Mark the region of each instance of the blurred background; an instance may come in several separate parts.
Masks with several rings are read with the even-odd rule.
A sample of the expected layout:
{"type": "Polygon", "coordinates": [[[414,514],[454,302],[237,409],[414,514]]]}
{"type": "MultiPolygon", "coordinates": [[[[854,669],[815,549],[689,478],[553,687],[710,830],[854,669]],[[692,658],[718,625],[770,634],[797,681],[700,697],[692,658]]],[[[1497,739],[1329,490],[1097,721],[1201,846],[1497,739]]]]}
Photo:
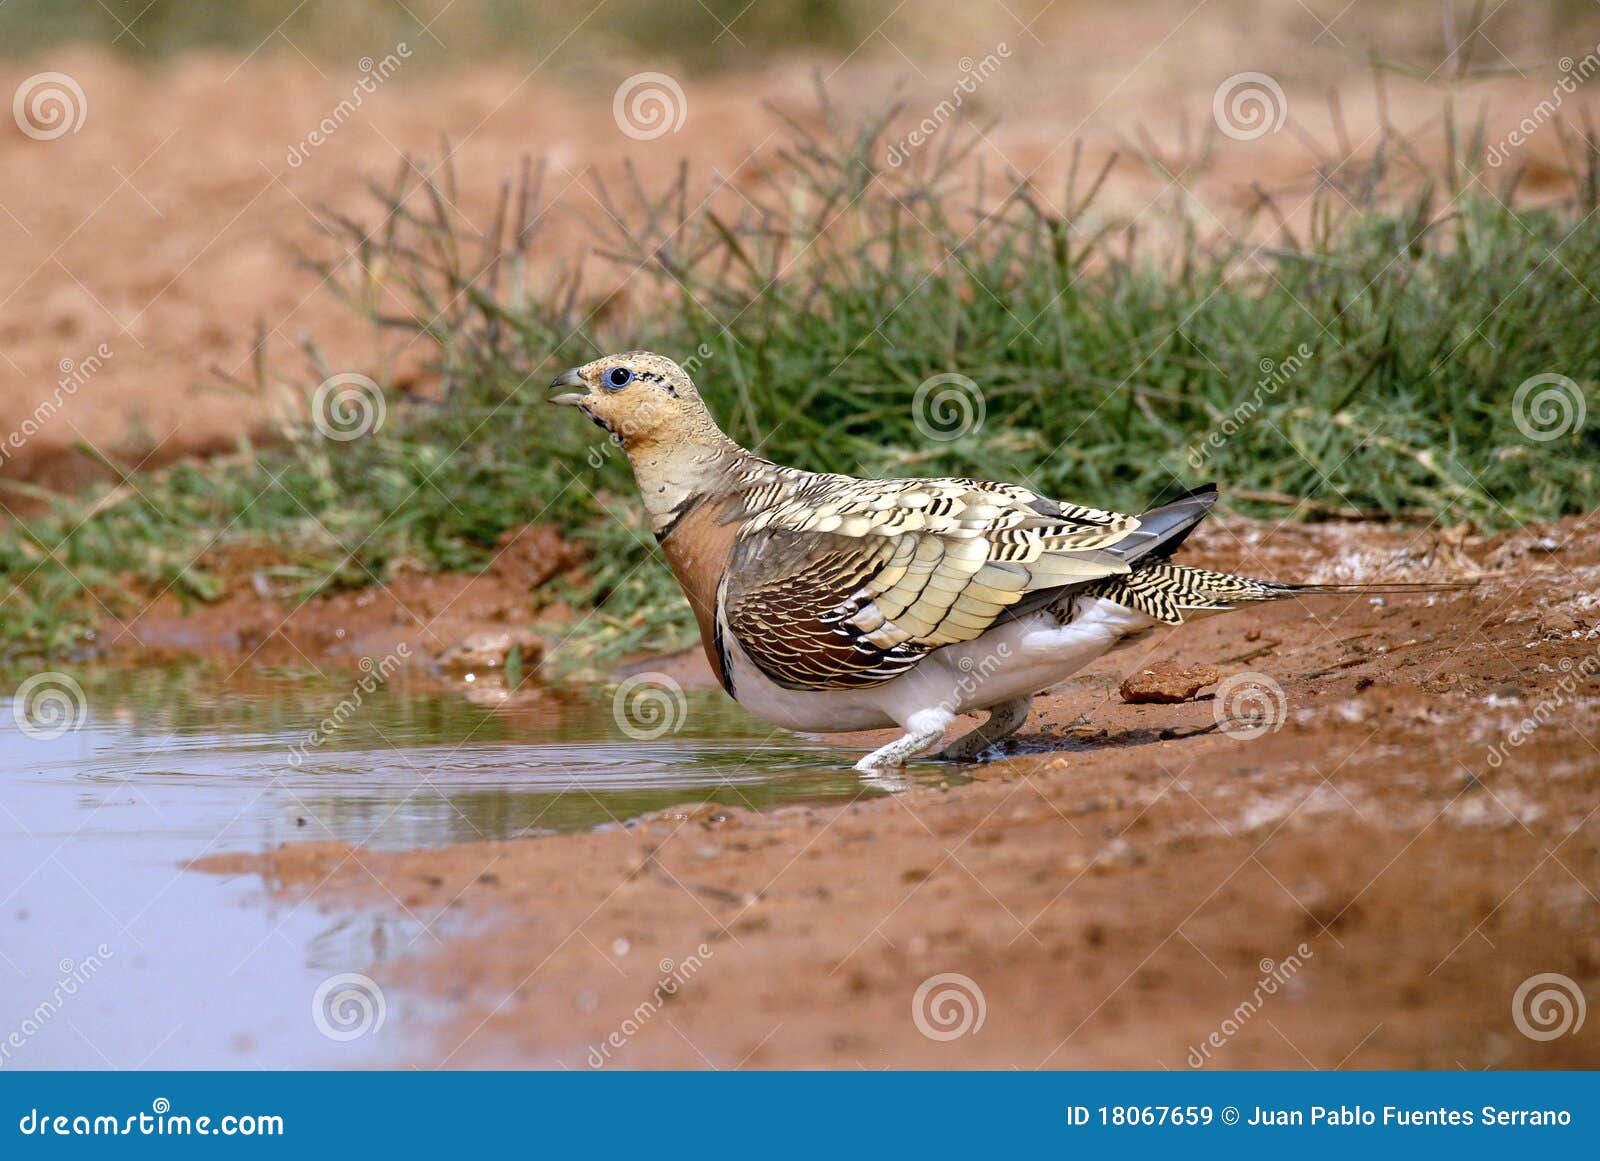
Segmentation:
{"type": "MultiPolygon", "coordinates": [[[[782,116],[817,125],[819,81],[843,113],[862,116],[898,104],[904,136],[959,91],[958,119],[981,135],[976,162],[1054,183],[1082,148],[1087,169],[1116,151],[1145,163],[1115,168],[1096,205],[1106,221],[1133,220],[1177,178],[1201,205],[1234,207],[1358,155],[1385,121],[1426,147],[1446,148],[1445,110],[1483,119],[1494,141],[1551,94],[1563,61],[1582,60],[1600,41],[1600,6],[1581,0],[1517,3],[1228,0],[1192,4],[1086,0],[715,0],[516,3],[512,0],[255,0],[221,5],[158,0],[12,0],[0,6],[0,52],[17,113],[29,79],[60,74],[75,86],[73,131],[44,139],[6,126],[0,137],[0,429],[23,425],[70,367],[91,366],[93,404],[46,425],[0,460],[0,478],[58,493],[107,472],[106,463],[152,465],[233,447],[241,432],[263,431],[271,401],[221,388],[269,356],[314,342],[329,366],[369,368],[371,328],[330,301],[321,275],[296,263],[322,240],[321,209],[357,216],[373,181],[388,181],[407,157],[452,158],[455,206],[481,231],[502,179],[530,155],[550,166],[544,194],[557,204],[538,253],[573,249],[582,215],[605,217],[586,173],[619,175],[630,160],[647,184],[671,181],[686,160],[698,181],[755,175],[777,142],[782,116]],[[1213,99],[1221,80],[1239,72],[1268,73],[1285,92],[1286,125],[1260,140],[1234,141],[1213,130],[1213,99]],[[619,131],[612,104],[623,81],[642,72],[666,73],[684,92],[681,124],[647,140],[619,131]]],[[[1521,150],[1527,193],[1560,151],[1556,131],[1544,127],[1521,150]]],[[[1561,112],[1575,125],[1589,96],[1580,89],[1561,112]]],[[[402,388],[416,368],[384,370],[402,388]]]]}

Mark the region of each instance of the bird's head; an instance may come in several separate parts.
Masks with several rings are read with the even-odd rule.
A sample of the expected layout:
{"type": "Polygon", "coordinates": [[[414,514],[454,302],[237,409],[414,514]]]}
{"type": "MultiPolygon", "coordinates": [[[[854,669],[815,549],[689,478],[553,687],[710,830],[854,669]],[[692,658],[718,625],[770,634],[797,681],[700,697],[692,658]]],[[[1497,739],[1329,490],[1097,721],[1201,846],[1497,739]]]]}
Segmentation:
{"type": "Polygon", "coordinates": [[[554,397],[551,402],[579,408],[595,423],[608,431],[623,448],[629,452],[659,444],[689,442],[717,430],[687,373],[669,358],[643,350],[605,356],[564,372],[553,381],[550,387],[577,389],[554,397]]]}

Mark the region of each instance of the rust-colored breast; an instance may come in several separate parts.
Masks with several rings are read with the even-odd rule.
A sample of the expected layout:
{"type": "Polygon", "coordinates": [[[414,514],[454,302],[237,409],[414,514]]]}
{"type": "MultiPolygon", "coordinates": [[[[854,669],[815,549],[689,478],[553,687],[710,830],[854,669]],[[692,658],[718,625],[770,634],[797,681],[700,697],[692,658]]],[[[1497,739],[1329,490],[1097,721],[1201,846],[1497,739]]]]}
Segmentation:
{"type": "Polygon", "coordinates": [[[696,616],[704,650],[714,672],[724,688],[729,688],[730,675],[724,672],[723,658],[717,644],[716,614],[718,587],[727,569],[737,528],[735,523],[717,521],[719,505],[712,501],[699,502],[681,517],[662,540],[663,552],[696,616]]]}

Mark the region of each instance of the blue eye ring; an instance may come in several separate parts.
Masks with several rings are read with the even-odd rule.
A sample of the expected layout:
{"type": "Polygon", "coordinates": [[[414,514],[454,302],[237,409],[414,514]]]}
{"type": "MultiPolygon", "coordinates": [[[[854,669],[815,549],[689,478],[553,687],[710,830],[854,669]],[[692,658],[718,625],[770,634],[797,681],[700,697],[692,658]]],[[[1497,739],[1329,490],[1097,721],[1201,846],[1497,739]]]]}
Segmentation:
{"type": "Polygon", "coordinates": [[[635,378],[634,372],[627,368],[618,366],[613,368],[605,374],[604,379],[606,386],[613,390],[619,390],[630,384],[635,378]]]}

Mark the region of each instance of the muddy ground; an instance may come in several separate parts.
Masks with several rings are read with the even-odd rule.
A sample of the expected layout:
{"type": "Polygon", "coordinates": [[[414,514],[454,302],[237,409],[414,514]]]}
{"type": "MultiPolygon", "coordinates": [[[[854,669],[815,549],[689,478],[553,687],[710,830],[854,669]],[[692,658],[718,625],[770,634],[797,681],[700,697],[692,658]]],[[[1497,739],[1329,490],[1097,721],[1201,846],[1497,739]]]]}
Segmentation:
{"type": "MultiPolygon", "coordinates": [[[[1513,1014],[1519,985],[1556,972],[1593,997],[1600,977],[1600,671],[1600,515],[1487,540],[1466,533],[1363,525],[1274,526],[1225,519],[1193,540],[1192,559],[1288,579],[1481,577],[1467,592],[1289,602],[1163,632],[1113,655],[1039,701],[1010,758],[955,770],[945,783],[845,805],[752,812],[692,803],[604,832],[393,853],[317,844],[205,860],[208,873],[258,878],[268,893],[337,911],[377,909],[429,925],[444,941],[384,966],[380,982],[439,1002],[417,1064],[575,1067],[1084,1067],[1489,1068],[1600,1065],[1600,1026],[1541,1040],[1536,985],[1513,1014]],[[1224,683],[1181,705],[1124,704],[1116,689],[1124,674],[1167,663],[1215,666],[1224,683]],[[1279,685],[1260,721],[1237,699],[1222,713],[1214,693],[1247,671],[1279,685]],[[919,986],[948,972],[967,980],[933,983],[915,1015],[919,986]]],[[[884,735],[837,738],[844,763],[884,735]]]]}

